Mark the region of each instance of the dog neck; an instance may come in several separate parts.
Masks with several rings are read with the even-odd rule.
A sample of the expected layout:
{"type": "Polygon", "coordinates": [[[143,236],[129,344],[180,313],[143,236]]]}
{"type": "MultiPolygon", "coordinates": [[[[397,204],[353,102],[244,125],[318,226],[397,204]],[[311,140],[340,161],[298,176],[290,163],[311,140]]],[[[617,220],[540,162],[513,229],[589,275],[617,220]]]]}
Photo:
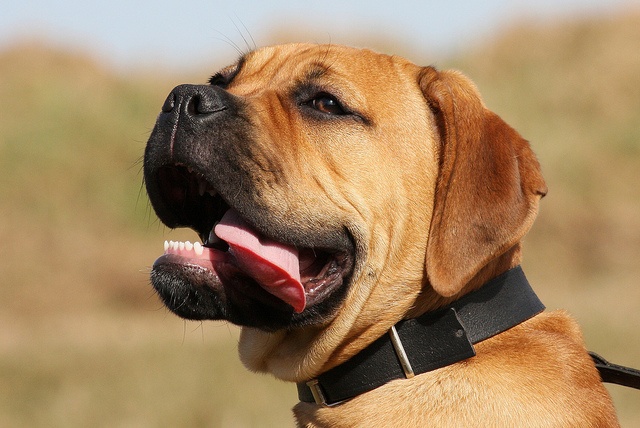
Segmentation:
{"type": "Polygon", "coordinates": [[[404,317],[406,319],[411,319],[416,318],[428,312],[432,312],[441,308],[447,307],[453,302],[478,289],[493,278],[497,277],[501,274],[521,264],[522,257],[521,248],[521,243],[518,242],[502,255],[492,260],[479,271],[459,292],[452,296],[448,297],[440,296],[428,283],[423,289],[412,308],[408,311],[404,317]]]}
{"type": "Polygon", "coordinates": [[[532,290],[521,268],[517,266],[505,272],[467,295],[445,307],[413,319],[403,320],[392,327],[388,334],[381,337],[352,358],[309,381],[298,383],[299,399],[305,402],[314,402],[321,405],[334,405],[376,388],[394,379],[407,378],[453,364],[475,356],[474,345],[509,329],[529,319],[544,310],[544,306],[532,290]]]}

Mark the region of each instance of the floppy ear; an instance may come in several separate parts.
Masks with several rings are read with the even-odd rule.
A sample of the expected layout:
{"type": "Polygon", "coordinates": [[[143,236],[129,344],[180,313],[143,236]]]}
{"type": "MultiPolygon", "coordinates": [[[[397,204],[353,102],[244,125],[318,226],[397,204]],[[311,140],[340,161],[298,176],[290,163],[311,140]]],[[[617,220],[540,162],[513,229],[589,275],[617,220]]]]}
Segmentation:
{"type": "Polygon", "coordinates": [[[420,85],[424,95],[435,116],[441,141],[440,154],[440,169],[436,187],[434,208],[427,246],[426,269],[428,279],[435,291],[444,296],[456,295],[489,261],[501,255],[517,243],[529,230],[537,213],[538,203],[547,190],[538,162],[527,141],[495,114],[486,109],[474,84],[460,73],[452,71],[439,72],[430,66],[421,70],[420,85]]]}

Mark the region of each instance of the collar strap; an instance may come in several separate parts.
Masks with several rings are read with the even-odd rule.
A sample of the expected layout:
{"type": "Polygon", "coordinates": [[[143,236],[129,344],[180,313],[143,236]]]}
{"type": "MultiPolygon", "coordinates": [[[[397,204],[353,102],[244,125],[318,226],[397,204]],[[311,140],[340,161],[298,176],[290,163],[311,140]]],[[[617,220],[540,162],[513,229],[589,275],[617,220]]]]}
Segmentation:
{"type": "Polygon", "coordinates": [[[419,374],[438,369],[475,356],[473,345],[516,326],[543,311],[544,307],[530,286],[520,265],[493,279],[477,290],[464,296],[444,309],[427,313],[417,318],[401,321],[391,328],[388,335],[384,335],[344,363],[307,382],[297,383],[300,401],[328,406],[335,405],[383,385],[392,380],[412,377],[419,374]]]}

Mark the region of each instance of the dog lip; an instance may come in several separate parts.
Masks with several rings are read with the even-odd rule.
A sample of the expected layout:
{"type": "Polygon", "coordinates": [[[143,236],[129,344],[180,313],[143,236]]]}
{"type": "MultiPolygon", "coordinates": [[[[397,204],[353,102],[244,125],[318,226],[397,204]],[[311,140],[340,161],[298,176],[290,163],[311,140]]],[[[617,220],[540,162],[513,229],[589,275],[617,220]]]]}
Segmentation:
{"type": "Polygon", "coordinates": [[[288,305],[264,291],[233,264],[229,262],[224,254],[218,254],[213,257],[219,259],[215,263],[205,258],[194,258],[186,254],[176,254],[169,253],[161,255],[155,262],[151,274],[151,282],[162,301],[172,312],[186,319],[201,320],[209,319],[213,320],[224,319],[238,324],[259,327],[264,323],[264,316],[260,322],[254,320],[256,312],[268,312],[269,316],[268,320],[279,319],[289,312],[288,305]],[[238,308],[245,308],[242,321],[237,319],[238,308]],[[242,296],[241,300],[237,300],[238,296],[242,296]]]}
{"type": "MultiPolygon", "coordinates": [[[[247,287],[242,287],[244,292],[251,288],[255,289],[247,296],[255,298],[263,294],[256,291],[259,287],[251,277],[238,267],[233,255],[227,252],[204,246],[199,243],[164,241],[164,253],[153,264],[154,269],[162,265],[171,264],[177,268],[189,271],[189,275],[195,275],[194,268],[202,269],[202,275],[198,283],[208,285],[211,289],[215,290],[228,279],[218,271],[223,264],[233,271],[234,275],[244,277],[243,283],[247,283],[247,287]],[[250,287],[248,283],[255,283],[250,287]]],[[[350,273],[351,267],[350,258],[345,252],[333,253],[333,254],[311,249],[301,249],[300,266],[300,275],[306,298],[308,307],[320,302],[330,295],[333,290],[342,284],[344,280],[350,273]]],[[[278,308],[282,306],[278,304],[278,308]]]]}

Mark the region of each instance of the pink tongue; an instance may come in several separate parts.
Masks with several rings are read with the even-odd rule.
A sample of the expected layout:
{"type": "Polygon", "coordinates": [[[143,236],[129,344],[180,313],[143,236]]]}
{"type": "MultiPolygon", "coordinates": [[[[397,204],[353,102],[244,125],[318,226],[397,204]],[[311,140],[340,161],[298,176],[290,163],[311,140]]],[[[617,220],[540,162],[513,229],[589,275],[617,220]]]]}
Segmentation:
{"type": "Polygon", "coordinates": [[[305,292],[300,280],[300,272],[298,252],[295,247],[272,241],[258,235],[239,215],[236,210],[230,209],[225,214],[221,220],[215,227],[214,231],[217,236],[228,243],[231,253],[235,257],[240,268],[260,284],[267,291],[292,306],[297,313],[303,312],[306,304],[305,292]]]}

